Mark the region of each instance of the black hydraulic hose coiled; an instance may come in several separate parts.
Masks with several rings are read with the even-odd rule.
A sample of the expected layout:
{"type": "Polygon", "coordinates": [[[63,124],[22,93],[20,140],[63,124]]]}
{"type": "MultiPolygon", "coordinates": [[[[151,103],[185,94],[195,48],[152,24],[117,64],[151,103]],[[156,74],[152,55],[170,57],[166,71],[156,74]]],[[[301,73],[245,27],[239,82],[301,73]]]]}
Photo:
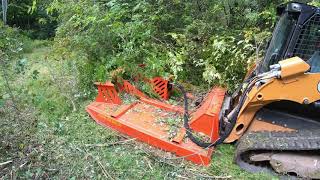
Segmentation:
{"type": "MultiPolygon", "coordinates": [[[[185,90],[183,86],[179,84],[175,84],[176,87],[183,93],[184,101],[184,117],[183,115],[184,121],[184,127],[186,130],[187,137],[193,142],[199,146],[205,148],[210,148],[214,147],[223,143],[225,139],[229,136],[236,124],[238,116],[240,112],[241,108],[245,101],[247,97],[246,95],[252,88],[254,84],[250,83],[253,81],[250,81],[249,85],[245,90],[243,94],[240,98],[238,105],[235,108],[235,113],[232,113],[231,117],[229,117],[229,122],[230,122],[223,134],[220,134],[220,138],[216,141],[212,143],[208,143],[198,139],[194,136],[193,131],[190,127],[189,124],[188,102],[188,98],[185,90]]],[[[222,132],[221,128],[219,131],[222,132]]],[[[219,122],[221,122],[220,119],[219,122]]]]}

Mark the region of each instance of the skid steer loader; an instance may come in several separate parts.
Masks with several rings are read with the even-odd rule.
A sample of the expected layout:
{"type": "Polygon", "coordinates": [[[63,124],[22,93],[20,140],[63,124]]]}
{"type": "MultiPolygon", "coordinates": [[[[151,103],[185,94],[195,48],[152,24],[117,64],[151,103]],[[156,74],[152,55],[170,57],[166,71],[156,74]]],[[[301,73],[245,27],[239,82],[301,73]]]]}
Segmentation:
{"type": "Polygon", "coordinates": [[[234,94],[228,94],[225,89],[217,87],[213,88],[201,103],[199,108],[189,113],[188,101],[190,97],[181,85],[173,84],[160,77],[145,81],[151,84],[157,94],[167,100],[173,88],[180,89],[184,96],[184,106],[174,106],[163,101],[150,98],[134,86],[129,81],[98,83],[98,95],[96,101],[87,106],[88,113],[100,124],[114,129],[164,150],[172,152],[179,156],[198,164],[208,165],[215,147],[223,143],[236,143],[235,161],[242,168],[252,172],[273,172],[307,178],[320,178],[320,56],[320,8],[300,3],[291,2],[277,7],[279,19],[263,60],[248,74],[240,88],[234,94]],[[183,126],[172,137],[168,132],[168,125],[156,122],[159,117],[164,118],[174,114],[183,118],[183,126]],[[125,104],[117,92],[126,92],[139,98],[135,101],[125,104]],[[197,134],[206,135],[206,139],[198,138],[197,134]]]}

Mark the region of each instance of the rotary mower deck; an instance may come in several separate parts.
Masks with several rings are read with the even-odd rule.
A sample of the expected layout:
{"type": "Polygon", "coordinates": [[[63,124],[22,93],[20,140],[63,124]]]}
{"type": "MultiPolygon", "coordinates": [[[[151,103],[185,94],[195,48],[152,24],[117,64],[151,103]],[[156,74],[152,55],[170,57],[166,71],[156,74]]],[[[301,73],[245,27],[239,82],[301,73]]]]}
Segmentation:
{"type": "MultiPolygon", "coordinates": [[[[117,83],[113,84],[111,82],[101,83],[96,83],[98,90],[98,94],[96,100],[87,106],[86,110],[97,123],[106,127],[113,129],[163,150],[171,152],[183,158],[191,161],[197,164],[208,165],[210,161],[213,150],[212,148],[204,149],[198,146],[186,137],[186,129],[182,127],[179,129],[174,137],[170,137],[168,130],[169,128],[167,124],[159,124],[157,121],[158,118],[168,118],[169,114],[175,114],[182,117],[184,112],[183,107],[171,105],[163,101],[150,98],[143,93],[129,82],[124,80],[122,84],[117,83]],[[125,105],[120,98],[116,89],[122,93],[126,93],[138,97],[136,101],[125,105]]],[[[191,118],[189,124],[192,129],[196,132],[207,137],[211,143],[215,141],[219,138],[219,114],[224,98],[225,90],[221,88],[213,88],[197,110],[190,114],[191,118]]],[[[155,78],[150,81],[156,93],[164,99],[168,99],[170,92],[167,81],[160,78],[155,78]]]]}

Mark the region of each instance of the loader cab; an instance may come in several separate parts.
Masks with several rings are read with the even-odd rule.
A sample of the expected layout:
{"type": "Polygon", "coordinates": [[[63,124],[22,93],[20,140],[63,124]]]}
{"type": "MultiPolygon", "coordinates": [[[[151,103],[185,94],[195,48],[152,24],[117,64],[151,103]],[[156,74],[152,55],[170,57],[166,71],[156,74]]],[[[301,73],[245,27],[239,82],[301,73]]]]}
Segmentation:
{"type": "Polygon", "coordinates": [[[309,63],[311,67],[310,72],[313,73],[320,73],[320,8],[300,3],[291,2],[280,6],[277,9],[277,13],[279,17],[278,23],[276,25],[273,35],[266,52],[264,59],[259,66],[257,70],[259,74],[270,70],[269,66],[278,63],[278,61],[286,59],[292,57],[297,56],[301,58],[309,63]]]}
{"type": "MultiPolygon", "coordinates": [[[[277,12],[279,19],[277,23],[263,61],[258,65],[257,74],[266,72],[270,70],[270,65],[276,64],[280,61],[289,58],[298,56],[310,65],[309,73],[320,73],[320,8],[300,3],[291,2],[280,6],[277,8],[277,12]]],[[[314,125],[317,129],[320,125],[320,119],[319,115],[320,111],[320,101],[309,104],[302,105],[299,103],[283,100],[266,105],[262,111],[266,109],[273,111],[280,112],[283,114],[289,114],[294,119],[309,118],[310,122],[315,121],[317,125],[314,125]]],[[[297,119],[296,123],[297,127],[302,124],[297,119]]],[[[275,119],[269,118],[273,121],[277,121],[275,119]]],[[[281,120],[277,120],[279,123],[281,120]]]]}

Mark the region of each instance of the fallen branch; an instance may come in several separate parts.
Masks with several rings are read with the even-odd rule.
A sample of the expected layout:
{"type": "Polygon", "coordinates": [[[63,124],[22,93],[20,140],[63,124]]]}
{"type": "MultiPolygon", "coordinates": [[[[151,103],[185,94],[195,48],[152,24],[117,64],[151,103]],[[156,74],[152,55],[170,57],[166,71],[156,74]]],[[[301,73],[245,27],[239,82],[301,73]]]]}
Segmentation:
{"type": "Polygon", "coordinates": [[[114,179],[106,170],[100,161],[96,158],[95,159],[96,161],[102,170],[103,174],[105,175],[106,179],[110,179],[114,180],[114,179]]]}
{"type": "Polygon", "coordinates": [[[14,174],[12,173],[14,173],[11,169],[10,176],[10,180],[13,180],[14,178],[14,174]]]}
{"type": "Polygon", "coordinates": [[[5,162],[1,163],[0,162],[0,166],[3,166],[9,164],[13,162],[12,160],[8,161],[5,162]]]}
{"type": "Polygon", "coordinates": [[[199,173],[199,171],[192,169],[186,169],[186,170],[195,175],[201,177],[205,178],[220,179],[230,179],[233,177],[231,176],[218,176],[203,174],[199,173]],[[196,172],[198,173],[195,173],[196,172]]]}
{"type": "Polygon", "coordinates": [[[136,140],[136,138],[131,138],[133,139],[122,140],[124,141],[119,141],[112,143],[98,144],[87,144],[84,146],[89,147],[106,147],[116,145],[122,145],[132,141],[136,140]]]}
{"type": "Polygon", "coordinates": [[[22,164],[18,167],[20,168],[23,168],[28,162],[26,162],[22,164]]]}
{"type": "Polygon", "coordinates": [[[190,179],[188,178],[180,175],[176,175],[176,177],[178,177],[180,179],[190,179]]]}
{"type": "Polygon", "coordinates": [[[146,156],[145,159],[146,160],[149,167],[152,172],[153,170],[153,166],[152,168],[151,163],[150,161],[146,156]]]}

